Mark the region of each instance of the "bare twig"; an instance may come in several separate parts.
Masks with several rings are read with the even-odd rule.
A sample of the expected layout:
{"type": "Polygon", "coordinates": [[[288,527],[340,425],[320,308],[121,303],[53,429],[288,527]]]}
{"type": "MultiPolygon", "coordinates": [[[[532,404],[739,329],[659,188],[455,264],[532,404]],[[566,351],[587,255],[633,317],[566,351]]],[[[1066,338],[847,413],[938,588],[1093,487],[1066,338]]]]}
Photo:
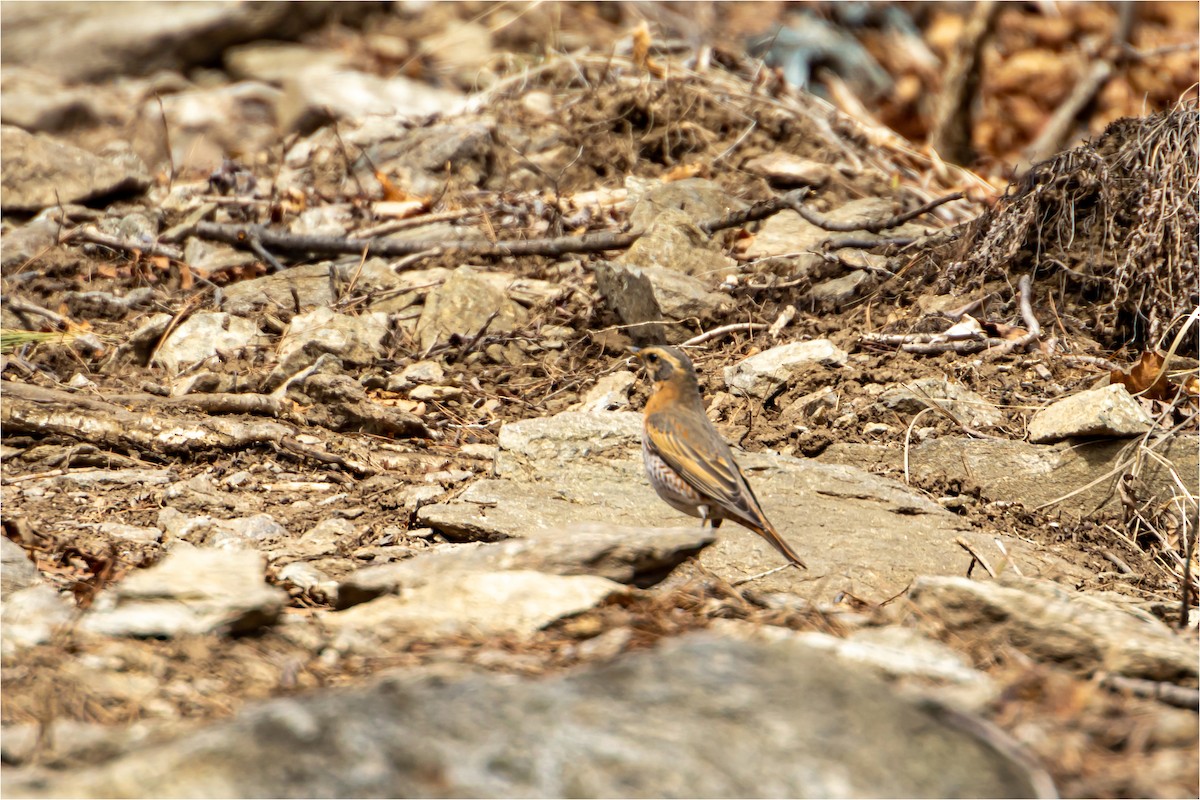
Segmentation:
{"type": "Polygon", "coordinates": [[[272,272],[281,272],[286,268],[268,251],[257,237],[250,237],[248,240],[248,245],[252,252],[260,259],[269,266],[272,272]]]}
{"type": "Polygon", "coordinates": [[[1099,681],[1101,686],[1130,694],[1138,697],[1155,699],[1168,705],[1195,710],[1200,706],[1200,689],[1185,687],[1166,682],[1155,681],[1112,674],[1103,674],[1099,681]]]}
{"type": "Polygon", "coordinates": [[[1100,357],[1081,355],[1071,355],[1065,354],[1060,357],[1063,362],[1069,366],[1093,366],[1110,372],[1120,367],[1113,361],[1100,357]]]}
{"type": "MultiPolygon", "coordinates": [[[[861,221],[839,222],[831,220],[801,204],[799,199],[794,199],[789,206],[808,222],[824,230],[835,232],[865,231],[875,233],[897,227],[946,203],[961,199],[965,196],[960,192],[956,192],[949,195],[937,198],[914,209],[881,221],[861,221]]],[[[787,195],[782,200],[793,195],[787,195]]]]}
{"type": "MultiPolygon", "coordinates": [[[[322,255],[363,254],[367,256],[400,257],[431,251],[435,253],[454,251],[465,254],[497,257],[535,255],[554,257],[574,253],[583,253],[626,249],[641,237],[644,231],[601,231],[575,236],[507,241],[483,242],[476,240],[402,240],[299,235],[278,231],[259,225],[238,225],[198,222],[193,233],[202,238],[253,249],[256,245],[276,251],[322,255]]],[[[955,193],[925,204],[916,209],[882,221],[855,223],[834,223],[799,204],[807,190],[801,189],[784,196],[759,203],[749,208],[698,223],[696,227],[708,234],[761,220],[790,208],[795,210],[811,222],[828,230],[877,232],[898,226],[945,203],[962,198],[962,193],[955,193]]]]}
{"type": "Polygon", "coordinates": [[[797,315],[797,311],[794,305],[788,305],[778,316],[769,329],[769,333],[772,338],[778,338],[784,328],[791,324],[797,315]]]}
{"type": "MultiPolygon", "coordinates": [[[[961,537],[956,537],[955,543],[969,553],[973,559],[972,565],[977,562],[982,566],[992,579],[996,579],[997,575],[984,556],[976,551],[968,541],[961,537]]],[[[968,567],[968,577],[972,568],[968,567]]]]}
{"type": "Polygon", "coordinates": [[[8,306],[12,310],[19,313],[30,314],[44,318],[60,329],[67,329],[70,320],[55,312],[18,297],[9,296],[3,297],[3,304],[8,306]]]}
{"type": "Polygon", "coordinates": [[[685,341],[679,346],[686,347],[695,346],[730,333],[742,331],[752,332],[770,327],[763,323],[744,322],[725,325],[700,334],[685,341]]]}
{"type": "Polygon", "coordinates": [[[482,212],[476,209],[457,209],[437,213],[427,214],[401,219],[394,219],[355,232],[358,238],[367,239],[391,234],[397,232],[440,222],[455,222],[472,217],[479,216],[482,212]]]}
{"type": "Polygon", "coordinates": [[[821,247],[825,250],[833,250],[853,248],[860,249],[872,249],[888,247],[905,247],[918,240],[914,237],[896,237],[871,239],[851,237],[846,237],[838,239],[829,239],[822,242],[821,247]]]}
{"type": "Polygon", "coordinates": [[[300,442],[292,436],[286,436],[279,439],[278,446],[285,451],[323,463],[336,465],[357,474],[367,476],[376,474],[377,470],[370,466],[357,461],[350,460],[336,454],[310,447],[300,442]]]}
{"type": "Polygon", "coordinates": [[[439,253],[453,250],[467,255],[508,256],[533,255],[556,256],[573,253],[626,249],[641,236],[642,231],[621,232],[605,231],[577,236],[513,241],[483,242],[476,240],[415,240],[371,239],[291,234],[256,225],[246,226],[202,222],[197,224],[195,231],[196,236],[247,248],[255,238],[263,246],[277,251],[323,255],[365,254],[369,256],[397,257],[432,251],[439,253]]]}
{"type": "Polygon", "coordinates": [[[177,248],[159,243],[138,241],[105,234],[91,226],[85,226],[72,230],[66,234],[64,241],[79,240],[101,245],[116,250],[131,253],[139,253],[154,256],[163,256],[176,261],[182,261],[184,257],[183,252],[177,248]]]}
{"type": "Polygon", "coordinates": [[[739,227],[748,223],[762,220],[781,212],[795,207],[808,195],[809,189],[801,188],[781,196],[757,203],[746,209],[730,213],[721,217],[698,223],[697,227],[705,233],[710,235],[720,230],[739,227]]]}

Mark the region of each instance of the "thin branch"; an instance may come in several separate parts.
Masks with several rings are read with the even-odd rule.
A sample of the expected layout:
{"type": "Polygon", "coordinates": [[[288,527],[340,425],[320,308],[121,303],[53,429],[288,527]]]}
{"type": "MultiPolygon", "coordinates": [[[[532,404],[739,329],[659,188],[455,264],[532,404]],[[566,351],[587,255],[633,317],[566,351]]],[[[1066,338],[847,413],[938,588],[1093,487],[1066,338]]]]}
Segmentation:
{"type": "Polygon", "coordinates": [[[70,323],[67,318],[55,312],[18,297],[10,296],[3,297],[3,303],[15,312],[37,316],[44,318],[60,329],[66,329],[70,323]]]}
{"type": "Polygon", "coordinates": [[[256,225],[247,226],[202,222],[196,225],[194,233],[202,238],[250,248],[252,240],[275,251],[321,255],[359,255],[389,257],[407,256],[432,251],[439,253],[454,251],[467,255],[484,255],[497,257],[530,255],[559,256],[567,254],[626,249],[643,234],[640,230],[628,232],[605,231],[577,236],[497,242],[481,242],[477,240],[415,240],[371,239],[291,234],[256,225]]]}
{"type": "Polygon", "coordinates": [[[1170,683],[1129,677],[1120,675],[1106,674],[1101,677],[1099,683],[1103,687],[1129,693],[1134,696],[1155,699],[1172,706],[1194,710],[1200,707],[1200,689],[1185,687],[1170,683]]]}
{"type": "Polygon", "coordinates": [[[65,235],[64,242],[79,240],[101,245],[116,250],[131,253],[138,253],[154,256],[163,256],[175,261],[182,261],[184,257],[183,252],[177,248],[154,242],[143,242],[105,234],[90,226],[73,229],[65,235]]]}
{"type": "Polygon", "coordinates": [[[910,211],[902,213],[881,221],[860,221],[840,222],[831,220],[801,204],[798,198],[790,205],[802,218],[821,229],[833,232],[845,232],[862,231],[876,233],[897,227],[946,203],[964,198],[963,192],[956,192],[928,202],[910,211]]]}
{"type": "MultiPolygon", "coordinates": [[[[973,559],[972,564],[978,562],[984,569],[992,579],[996,579],[997,575],[989,563],[984,556],[976,551],[968,541],[961,537],[956,537],[955,543],[969,553],[973,559]]],[[[968,575],[971,569],[968,568],[968,575]]]]}
{"type": "Polygon", "coordinates": [[[687,340],[679,346],[684,347],[695,346],[729,333],[743,331],[752,332],[770,327],[763,323],[744,322],[725,325],[700,334],[687,340]]]}

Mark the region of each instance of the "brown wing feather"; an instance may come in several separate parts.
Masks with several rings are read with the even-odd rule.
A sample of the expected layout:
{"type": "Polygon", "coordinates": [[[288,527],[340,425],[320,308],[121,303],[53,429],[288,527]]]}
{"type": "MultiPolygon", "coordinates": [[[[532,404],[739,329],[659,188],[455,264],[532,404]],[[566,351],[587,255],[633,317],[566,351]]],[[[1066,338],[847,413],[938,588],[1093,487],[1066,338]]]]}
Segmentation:
{"type": "Polygon", "coordinates": [[[650,444],[658,455],[690,486],[704,497],[716,503],[735,520],[744,521],[758,527],[770,528],[758,502],[736,463],[730,449],[706,418],[694,419],[694,415],[685,413],[665,414],[653,413],[646,417],[645,424],[650,444]]]}
{"type": "Polygon", "coordinates": [[[805,564],[766,518],[757,499],[733,457],[731,450],[705,417],[695,418],[695,413],[677,412],[672,414],[652,413],[644,418],[649,447],[691,487],[703,497],[720,506],[724,516],[733,519],[766,539],[793,564],[806,569],[805,564]]]}

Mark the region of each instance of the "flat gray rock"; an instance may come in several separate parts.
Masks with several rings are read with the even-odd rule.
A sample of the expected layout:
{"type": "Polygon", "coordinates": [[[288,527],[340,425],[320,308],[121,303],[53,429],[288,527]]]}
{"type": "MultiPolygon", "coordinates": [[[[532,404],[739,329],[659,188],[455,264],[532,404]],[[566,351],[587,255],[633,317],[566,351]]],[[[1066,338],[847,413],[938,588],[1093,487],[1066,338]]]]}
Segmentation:
{"type": "Polygon", "coordinates": [[[891,387],[881,394],[876,404],[879,408],[913,416],[928,408],[934,407],[943,409],[956,419],[975,428],[999,425],[1005,418],[996,406],[977,393],[943,378],[930,377],[891,387]]]}
{"type": "Polygon", "coordinates": [[[9,782],[6,796],[441,797],[1051,797],[1055,791],[1046,776],[969,732],[980,721],[901,697],[874,675],[792,640],[760,644],[693,635],[650,650],[550,678],[526,680],[448,665],[438,670],[399,673],[366,688],[272,701],[175,740],[135,752],[100,767],[55,774],[36,789],[9,782]]]}
{"type": "Polygon", "coordinates": [[[713,181],[701,178],[687,178],[682,180],[658,184],[645,189],[638,198],[630,216],[630,225],[634,228],[646,229],[665,211],[683,212],[685,218],[694,223],[704,222],[746,208],[747,204],[713,181]]]}
{"type": "Polygon", "coordinates": [[[292,318],[279,346],[279,360],[293,370],[311,364],[323,353],[330,353],[345,361],[356,364],[372,363],[383,351],[382,341],[389,331],[387,315],[381,312],[369,312],[361,315],[339,314],[326,307],[319,307],[292,318]],[[304,358],[294,358],[302,354],[304,358]]]}
{"type": "MultiPolygon", "coordinates": [[[[353,278],[356,286],[366,290],[374,289],[383,291],[404,287],[406,280],[412,280],[416,286],[430,283],[429,271],[416,271],[399,276],[392,272],[383,259],[373,258],[361,263],[357,258],[352,261],[325,262],[292,267],[282,272],[243,281],[224,287],[221,303],[222,310],[237,315],[250,315],[264,308],[272,310],[285,309],[294,313],[298,301],[300,312],[333,304],[335,286],[348,284],[353,278]]],[[[447,271],[438,269],[439,276],[447,271]]]]}
{"type": "MultiPolygon", "coordinates": [[[[1101,439],[1087,442],[1063,442],[1045,446],[1021,441],[954,438],[932,439],[909,449],[910,473],[921,482],[946,476],[967,478],[981,489],[982,501],[1017,502],[1030,509],[1057,501],[1057,507],[1082,515],[1120,507],[1120,497],[1114,486],[1121,473],[1112,471],[1131,455],[1126,440],[1101,439]]],[[[883,445],[836,442],[817,457],[818,462],[868,468],[886,467],[903,470],[903,453],[899,448],[883,445]]],[[[1195,458],[1200,441],[1195,435],[1177,435],[1155,445],[1155,451],[1167,459],[1186,486],[1200,485],[1200,465],[1195,458]]],[[[1139,477],[1151,490],[1171,497],[1178,491],[1168,468],[1154,459],[1146,458],[1139,477]]]]}
{"type": "MultiPolygon", "coordinates": [[[[903,591],[916,575],[963,575],[972,558],[955,540],[961,538],[998,565],[1005,559],[992,537],[976,533],[953,514],[897,482],[855,469],[776,455],[738,453],[737,457],[769,518],[808,564],[809,571],[789,569],[755,581],[756,590],[789,591],[811,600],[832,601],[842,592],[881,601],[903,591]]],[[[632,412],[589,414],[566,412],[557,416],[505,425],[500,431],[495,478],[477,481],[451,502],[426,505],[417,511],[418,522],[461,540],[492,540],[529,535],[538,530],[565,529],[582,521],[632,527],[697,526],[699,521],[672,510],[652,490],[644,474],[640,450],[640,415],[632,412]]],[[[785,562],[763,539],[731,522],[716,531],[717,543],[700,554],[701,565],[732,580],[760,573],[785,562]]],[[[1001,537],[1001,542],[1022,571],[1031,575],[1058,575],[1071,569],[1061,558],[1014,538],[1001,537]]]]}
{"type": "Polygon", "coordinates": [[[497,314],[488,326],[488,332],[495,333],[512,330],[525,322],[529,315],[525,310],[506,295],[505,291],[472,267],[464,266],[453,271],[441,286],[430,291],[416,329],[422,348],[427,349],[439,340],[445,342],[451,335],[472,336],[479,332],[492,314],[497,314]]]}
{"type": "Polygon", "coordinates": [[[192,315],[182,322],[168,337],[156,354],[155,361],[173,374],[200,361],[218,355],[230,358],[238,356],[250,346],[267,346],[270,340],[260,333],[257,323],[249,319],[220,312],[200,312],[192,315]]]}
{"type": "Polygon", "coordinates": [[[951,631],[967,631],[972,640],[987,636],[990,629],[1000,625],[1004,641],[1036,659],[1091,674],[1100,671],[1157,681],[1195,681],[1198,671],[1195,638],[1180,634],[1121,595],[1105,593],[1105,597],[1069,591],[1053,583],[1003,575],[998,583],[974,581],[958,577],[920,577],[907,594],[910,602],[951,631]]]}
{"type": "Polygon", "coordinates": [[[339,590],[339,607],[346,607],[369,600],[376,596],[422,585],[438,574],[509,570],[533,570],[550,575],[592,575],[627,584],[646,586],[658,581],[684,560],[698,553],[715,540],[712,534],[691,526],[684,528],[630,528],[596,522],[535,530],[524,529],[525,536],[474,547],[422,554],[402,562],[362,568],[346,577],[339,590]]]}
{"type": "Polygon", "coordinates": [[[824,301],[835,304],[845,303],[854,298],[871,283],[871,275],[867,270],[856,269],[844,275],[817,283],[811,288],[811,296],[818,301],[824,301]]]}
{"type": "Polygon", "coordinates": [[[1145,434],[1155,422],[1123,385],[1115,384],[1106,386],[1084,391],[1059,400],[1037,412],[1029,422],[1029,438],[1036,443],[1050,443],[1073,437],[1097,436],[1110,437],[1126,437],[1145,434]]]}
{"type": "Polygon", "coordinates": [[[507,634],[529,636],[555,620],[587,610],[615,593],[629,592],[622,584],[592,575],[556,575],[538,571],[513,569],[493,571],[464,570],[436,572],[401,587],[398,594],[382,596],[345,610],[321,615],[321,622],[334,633],[334,647],[341,651],[377,652],[379,641],[395,635],[406,635],[428,639],[456,636],[484,637],[507,634]]]}
{"type": "Polygon", "coordinates": [[[132,572],[112,588],[101,593],[80,624],[83,630],[101,635],[143,637],[170,637],[191,634],[205,634],[220,631],[234,633],[251,631],[273,623],[281,613],[287,594],[265,583],[265,560],[258,553],[247,550],[211,550],[186,547],[174,550],[153,567],[132,572]]]}
{"type": "Polygon", "coordinates": [[[0,650],[6,657],[21,649],[50,641],[57,629],[74,621],[77,614],[75,606],[50,584],[38,583],[14,592],[5,599],[0,617],[0,650]]]}
{"type": "Polygon", "coordinates": [[[157,70],[179,69],[214,60],[230,44],[266,37],[281,39],[292,38],[334,16],[346,23],[359,18],[372,6],[368,3],[284,3],[260,5],[205,1],[185,4],[153,0],[131,4],[123,3],[67,2],[50,5],[35,3],[5,3],[0,21],[3,63],[30,66],[70,82],[87,82],[114,75],[150,74],[157,70]]]}
{"type": "Polygon", "coordinates": [[[632,266],[664,268],[694,276],[719,281],[725,273],[736,268],[736,262],[725,255],[709,236],[701,230],[688,212],[668,207],[659,211],[646,231],[619,257],[618,262],[632,266]]]}
{"type": "Polygon", "coordinates": [[[107,156],[96,155],[43,134],[31,134],[19,128],[0,125],[0,148],[5,153],[0,169],[0,202],[4,211],[35,211],[62,203],[79,203],[117,193],[140,193],[150,185],[151,179],[146,166],[131,152],[107,156]]]}

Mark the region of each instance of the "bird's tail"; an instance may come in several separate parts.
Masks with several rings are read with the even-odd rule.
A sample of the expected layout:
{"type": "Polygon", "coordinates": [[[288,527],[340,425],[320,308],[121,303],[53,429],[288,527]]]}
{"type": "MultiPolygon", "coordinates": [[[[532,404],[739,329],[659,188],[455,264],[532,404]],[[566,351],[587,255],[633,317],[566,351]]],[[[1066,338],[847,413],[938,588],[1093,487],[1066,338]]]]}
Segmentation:
{"type": "Polygon", "coordinates": [[[807,570],[807,566],[799,557],[792,548],[780,535],[769,521],[763,519],[761,524],[748,527],[768,541],[776,549],[792,564],[807,570]]]}

